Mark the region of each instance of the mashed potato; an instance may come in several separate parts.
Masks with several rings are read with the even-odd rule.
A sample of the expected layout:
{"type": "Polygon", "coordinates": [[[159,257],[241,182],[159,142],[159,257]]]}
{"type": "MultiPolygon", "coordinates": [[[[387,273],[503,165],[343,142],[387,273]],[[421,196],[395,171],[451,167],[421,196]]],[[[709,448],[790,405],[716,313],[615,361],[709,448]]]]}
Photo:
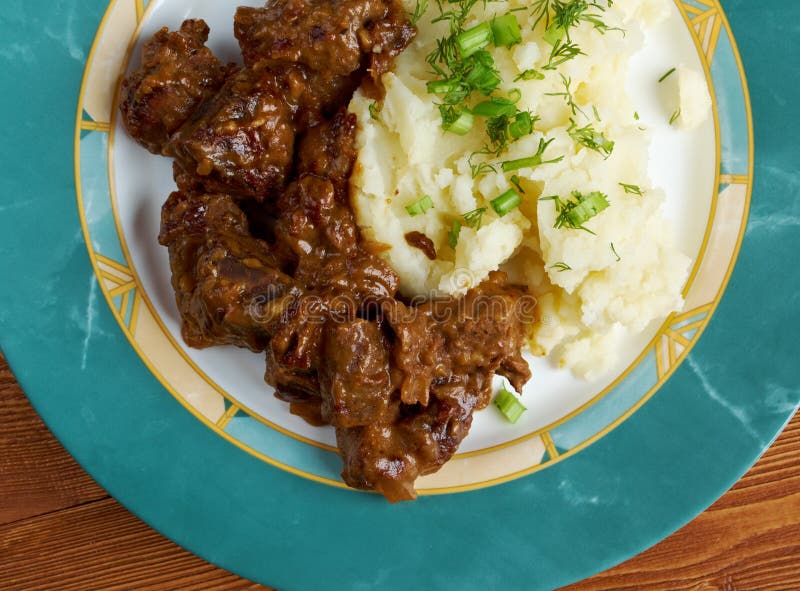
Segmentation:
{"type": "MultiPolygon", "coordinates": [[[[401,277],[401,289],[407,296],[440,292],[458,294],[483,280],[489,272],[502,267],[539,297],[542,322],[531,331],[532,350],[539,354],[553,353],[554,361],[589,379],[613,364],[618,341],[626,334],[642,330],[648,323],[682,307],[681,292],[690,262],[673,244],[673,232],[662,213],[663,192],[652,185],[647,175],[649,132],[641,127],[625,88],[630,57],[642,46],[643,30],[669,14],[664,0],[618,0],[603,16],[607,26],[625,29],[600,34],[586,22],[570,35],[585,53],[551,71],[542,70],[552,48],[542,38],[541,24],[534,32],[529,9],[515,12],[522,28],[523,43],[510,48],[491,49],[506,91],[516,87],[522,92],[518,107],[538,115],[533,133],[511,144],[501,161],[534,155],[541,139],[551,140],[543,158],[563,156],[563,160],[517,171],[524,203],[501,218],[488,208],[478,229],[463,226],[455,249],[448,242],[448,232],[463,213],[488,206],[490,201],[511,187],[510,174],[491,173],[473,178],[468,156],[482,147],[485,137],[481,121],[464,137],[442,131],[436,96],[426,93],[426,82],[432,79],[426,57],[446,30],[446,23],[431,24],[434,7],[418,22],[419,36],[399,58],[395,72],[384,74],[385,98],[370,111],[372,100],[358,93],[349,107],[359,119],[358,141],[359,155],[353,175],[353,206],[365,238],[390,246],[382,254],[401,277]],[[597,191],[607,194],[610,206],[585,224],[590,231],[555,227],[556,203],[539,197],[555,195],[566,201],[574,190],[586,194],[597,191]],[[578,144],[569,133],[572,118],[579,127],[589,124],[615,144],[610,157],[578,144]],[[434,243],[438,257],[432,261],[403,238],[410,231],[422,232],[434,243]],[[410,216],[405,208],[428,194],[434,206],[422,215],[410,216]],[[545,74],[544,79],[512,81],[529,68],[545,74]],[[572,111],[563,96],[567,79],[578,110],[572,111]]],[[[510,0],[477,5],[466,27],[529,5],[523,0],[510,0]]]]}

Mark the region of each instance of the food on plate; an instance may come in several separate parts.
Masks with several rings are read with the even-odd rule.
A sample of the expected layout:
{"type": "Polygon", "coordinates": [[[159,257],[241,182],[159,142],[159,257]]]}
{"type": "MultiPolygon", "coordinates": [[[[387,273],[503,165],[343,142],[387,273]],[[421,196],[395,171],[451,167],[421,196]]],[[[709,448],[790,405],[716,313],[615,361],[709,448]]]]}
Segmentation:
{"type": "MultiPolygon", "coordinates": [[[[622,336],[639,332],[652,321],[680,309],[690,261],[675,245],[672,228],[662,211],[664,193],[649,180],[647,167],[651,134],[626,91],[629,63],[643,43],[644,31],[670,15],[665,0],[570,1],[516,0],[483,3],[464,1],[433,4],[417,22],[418,35],[383,79],[385,95],[379,102],[359,89],[349,109],[358,116],[358,156],[354,167],[352,203],[364,237],[391,246],[380,253],[400,277],[400,290],[406,297],[432,293],[458,294],[481,282],[492,270],[503,269],[538,297],[542,322],[530,327],[532,351],[539,354],[553,353],[557,363],[588,379],[600,375],[614,363],[622,336]],[[470,58],[448,48],[454,29],[457,42],[471,43],[470,58]],[[514,40],[506,46],[488,40],[492,26],[514,40]],[[453,110],[464,119],[464,129],[444,131],[453,110]],[[409,233],[429,239],[428,251],[405,239],[409,233]],[[481,69],[485,80],[474,84],[464,68],[481,69]],[[425,195],[425,211],[409,211],[425,195]]],[[[708,116],[708,89],[700,73],[680,67],[682,121],[693,125],[708,116]]]]}
{"type": "Polygon", "coordinates": [[[202,44],[209,30],[202,21],[186,21],[178,32],[159,31],[146,45],[142,67],[126,78],[120,108],[129,134],[147,148],[173,158],[177,190],[163,204],[160,243],[167,246],[184,341],[195,348],[228,343],[266,354],[265,379],[294,412],[315,425],[332,424],[343,461],[343,480],[353,487],[378,491],[392,501],[413,499],[416,477],[436,470],[453,455],[470,428],[473,412],[489,404],[494,374],[505,376],[518,393],[531,374],[520,352],[525,342],[525,292],[509,285],[503,272],[494,272],[461,297],[450,296],[417,304],[398,298],[398,276],[374,251],[380,249],[362,238],[349,205],[349,178],[355,158],[356,116],[344,110],[356,86],[379,97],[380,75],[414,35],[404,11],[392,1],[302,2],[291,0],[237,11],[234,27],[245,59],[244,67],[222,66],[202,44]],[[199,55],[211,71],[204,78],[197,65],[199,55]]]}
{"type": "MultiPolygon", "coordinates": [[[[663,194],[647,177],[648,132],[623,89],[628,63],[642,41],[641,27],[664,16],[663,0],[533,0],[419,2],[404,6],[397,0],[273,0],[261,8],[239,7],[233,21],[244,65],[222,64],[205,45],[210,30],[202,20],[186,20],[177,31],[160,30],[144,46],[141,66],[123,81],[119,111],[131,136],[151,152],[172,158],[176,189],[164,202],[159,242],[167,248],[183,338],[189,346],[234,345],[265,354],[265,380],[294,413],[314,425],[332,425],[343,464],[342,478],[351,487],[378,491],[391,501],[415,499],[414,481],[447,463],[469,431],[474,412],[490,404],[495,375],[503,376],[516,394],[503,387],[494,405],[513,424],[526,409],[517,398],[531,374],[522,350],[555,351],[560,363],[587,377],[603,371],[614,357],[615,339],[679,308],[689,260],[673,246],[671,231],[661,211],[663,194]]],[[[687,106],[686,123],[702,120],[703,109],[687,106]]],[[[690,72],[683,87],[698,90],[690,72]]]]}

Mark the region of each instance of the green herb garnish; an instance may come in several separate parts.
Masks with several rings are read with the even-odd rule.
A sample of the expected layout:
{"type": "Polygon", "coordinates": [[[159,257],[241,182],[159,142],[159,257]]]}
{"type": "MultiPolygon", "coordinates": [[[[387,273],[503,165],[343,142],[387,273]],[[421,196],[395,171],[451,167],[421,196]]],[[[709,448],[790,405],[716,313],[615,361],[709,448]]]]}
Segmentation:
{"type": "Polygon", "coordinates": [[[583,110],[579,107],[575,101],[571,88],[572,79],[560,74],[561,79],[565,89],[564,92],[556,93],[544,93],[548,96],[560,96],[564,99],[572,114],[575,117],[579,111],[587,120],[588,118],[583,110]]]}
{"type": "Polygon", "coordinates": [[[516,82],[520,80],[542,80],[546,77],[541,73],[534,69],[526,69],[512,81],[516,82]]]}
{"type": "Polygon", "coordinates": [[[574,120],[570,118],[570,126],[567,131],[575,142],[591,150],[596,151],[601,154],[607,159],[612,153],[614,148],[615,142],[608,139],[602,134],[595,130],[591,124],[578,128],[574,120]]]}
{"type": "Polygon", "coordinates": [[[562,272],[566,271],[571,270],[573,269],[567,264],[563,262],[558,262],[548,267],[551,269],[556,269],[558,272],[562,272]]]}
{"type": "Polygon", "coordinates": [[[429,209],[433,208],[433,202],[430,196],[425,195],[415,202],[409,205],[405,206],[407,213],[412,217],[426,213],[429,209]]]}
{"type": "Polygon", "coordinates": [[[478,230],[481,226],[483,214],[486,212],[487,208],[485,207],[481,207],[474,210],[462,214],[462,218],[463,218],[467,226],[478,230]]]}
{"type": "Polygon", "coordinates": [[[542,164],[555,163],[563,160],[563,156],[548,160],[543,160],[544,151],[555,139],[551,139],[547,141],[540,139],[537,151],[533,156],[519,159],[502,162],[501,167],[504,172],[515,171],[524,168],[532,168],[542,164]]]}
{"type": "Polygon", "coordinates": [[[496,198],[490,201],[491,206],[498,215],[498,216],[502,217],[518,206],[521,202],[521,196],[513,189],[509,189],[496,198]]]}
{"type": "Polygon", "coordinates": [[[462,225],[460,221],[454,219],[451,228],[448,232],[448,240],[449,246],[453,249],[455,249],[457,245],[462,225]]]}
{"type": "Polygon", "coordinates": [[[551,200],[555,201],[556,215],[554,228],[560,228],[579,229],[594,234],[591,230],[583,226],[587,221],[609,207],[608,196],[596,191],[584,195],[578,191],[572,191],[572,199],[563,202],[558,195],[541,198],[540,200],[551,200]]]}
{"type": "Polygon", "coordinates": [[[665,80],[677,70],[674,66],[658,79],[658,83],[661,83],[665,80]]]}
{"type": "Polygon", "coordinates": [[[493,402],[494,406],[498,409],[509,422],[516,423],[522,415],[527,409],[514,394],[507,389],[503,388],[497,395],[493,402]]]}
{"type": "Polygon", "coordinates": [[[491,21],[491,29],[493,34],[495,47],[509,47],[521,43],[522,39],[520,28],[515,16],[510,13],[496,18],[491,21]]]}
{"type": "Polygon", "coordinates": [[[633,194],[638,196],[642,196],[645,194],[640,187],[636,185],[623,183],[620,181],[619,185],[623,188],[625,193],[629,194],[633,194]]]}

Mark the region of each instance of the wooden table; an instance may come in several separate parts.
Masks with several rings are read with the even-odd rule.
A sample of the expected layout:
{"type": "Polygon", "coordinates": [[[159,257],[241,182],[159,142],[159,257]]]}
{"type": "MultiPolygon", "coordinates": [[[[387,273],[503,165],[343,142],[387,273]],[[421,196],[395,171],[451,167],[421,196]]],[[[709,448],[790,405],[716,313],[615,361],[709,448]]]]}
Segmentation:
{"type": "MultiPolygon", "coordinates": [[[[4,360],[0,357],[0,562],[0,589],[4,591],[104,591],[128,589],[139,591],[191,590],[236,591],[266,588],[240,578],[191,555],[149,528],[116,502],[79,467],[44,426],[15,381],[4,360]]],[[[616,568],[569,587],[564,591],[761,591],[800,591],[800,418],[799,414],[766,454],[734,488],[690,524],[666,540],[616,568]]]]}

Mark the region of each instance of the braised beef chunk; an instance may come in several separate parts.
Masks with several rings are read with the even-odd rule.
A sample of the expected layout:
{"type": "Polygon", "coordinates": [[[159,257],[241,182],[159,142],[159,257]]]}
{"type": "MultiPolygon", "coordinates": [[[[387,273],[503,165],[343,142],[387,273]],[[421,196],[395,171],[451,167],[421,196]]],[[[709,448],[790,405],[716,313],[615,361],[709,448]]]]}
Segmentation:
{"type": "Polygon", "coordinates": [[[310,129],[299,141],[297,169],[299,174],[311,174],[327,178],[338,189],[342,191],[342,200],[346,202],[346,193],[347,185],[357,153],[355,148],[356,116],[340,109],[330,120],[310,129]]]}
{"type": "Polygon", "coordinates": [[[283,61],[302,64],[314,70],[344,76],[360,69],[363,54],[385,55],[385,61],[391,60],[405,48],[415,32],[398,2],[380,0],[276,0],[261,8],[239,7],[235,15],[234,32],[239,42],[246,65],[252,66],[263,60],[283,61]]]}
{"type": "MultiPolygon", "coordinates": [[[[209,32],[203,21],[186,21],[177,33],[160,32],[146,44],[143,68],[125,80],[122,109],[129,130],[147,149],[174,157],[174,177],[179,189],[163,204],[160,243],[167,246],[184,341],[195,347],[231,344],[266,353],[265,380],[295,413],[314,425],[333,425],[343,463],[342,477],[351,487],[378,491],[391,501],[414,499],[415,478],[436,470],[453,455],[470,428],[473,412],[489,404],[494,374],[504,375],[518,391],[531,374],[520,353],[525,335],[520,312],[521,292],[506,285],[505,274],[495,273],[461,298],[435,298],[422,305],[409,305],[398,299],[399,277],[379,255],[382,247],[362,240],[349,201],[349,179],[356,156],[356,117],[345,110],[355,88],[378,93],[380,76],[415,34],[397,0],[274,0],[261,9],[239,8],[234,27],[244,56],[244,68],[223,67],[203,45],[209,32]]],[[[417,232],[405,237],[432,258],[437,256],[431,240],[417,232]]]]}
{"type": "Polygon", "coordinates": [[[182,318],[182,337],[191,346],[200,348],[218,344],[232,344],[256,351],[263,350],[289,302],[301,293],[293,280],[278,270],[267,244],[250,236],[244,215],[228,195],[191,195],[175,191],[162,208],[162,224],[159,242],[168,247],[177,306],[182,318]]]}
{"type": "Polygon", "coordinates": [[[224,83],[229,68],[220,63],[205,45],[209,32],[208,26],[201,20],[186,20],[178,31],[170,32],[164,27],[143,45],[142,66],[123,81],[120,107],[125,125],[132,137],[151,152],[160,154],[170,136],[188,119],[203,100],[215,94],[224,83]]]}
{"type": "Polygon", "coordinates": [[[291,171],[294,142],[294,130],[291,111],[284,99],[279,79],[273,71],[244,69],[230,77],[218,94],[204,103],[172,138],[168,150],[176,158],[183,172],[195,175],[206,191],[227,193],[256,198],[278,194],[284,187],[291,171]]]}
{"type": "Polygon", "coordinates": [[[357,318],[351,321],[331,322],[325,326],[325,335],[319,374],[322,403],[322,418],[334,426],[344,428],[369,425],[381,421],[387,412],[393,390],[388,349],[391,345],[377,323],[357,318]]]}
{"type": "Polygon", "coordinates": [[[396,393],[390,408],[370,425],[356,429],[337,429],[337,441],[344,459],[343,479],[351,486],[378,490],[391,501],[415,499],[413,483],[418,476],[433,472],[450,459],[470,429],[473,411],[486,407],[491,397],[492,379],[495,373],[506,376],[514,387],[520,389],[530,377],[530,371],[520,352],[524,343],[525,333],[518,304],[521,293],[505,285],[505,274],[496,272],[462,298],[440,298],[415,308],[408,308],[396,300],[384,303],[385,318],[394,333],[391,364],[396,383],[396,393]]]}

